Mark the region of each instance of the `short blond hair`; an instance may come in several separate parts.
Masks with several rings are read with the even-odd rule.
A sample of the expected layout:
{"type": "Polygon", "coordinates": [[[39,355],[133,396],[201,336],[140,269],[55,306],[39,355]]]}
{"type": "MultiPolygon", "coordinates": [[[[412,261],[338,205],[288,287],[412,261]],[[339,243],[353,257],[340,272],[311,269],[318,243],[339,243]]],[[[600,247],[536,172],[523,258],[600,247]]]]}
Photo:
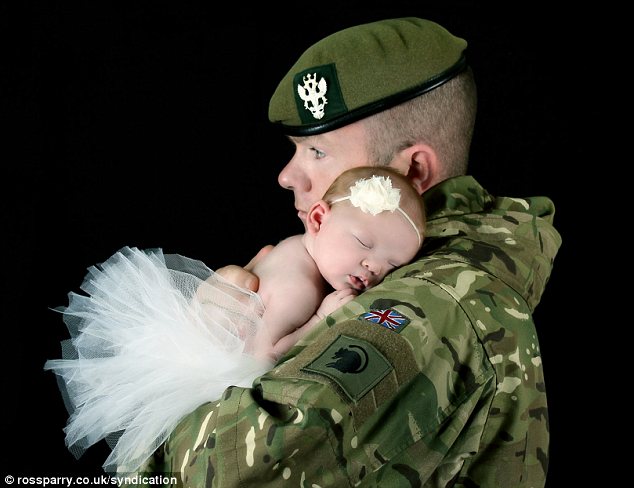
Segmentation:
{"type": "Polygon", "coordinates": [[[378,166],[389,165],[398,152],[410,146],[420,142],[427,144],[435,150],[440,162],[440,175],[443,180],[455,176],[466,174],[475,123],[477,104],[477,90],[472,71],[468,68],[457,76],[440,86],[415,98],[361,120],[366,132],[367,142],[366,148],[373,164],[378,166]]]}
{"type": "Polygon", "coordinates": [[[373,176],[389,177],[392,182],[392,187],[400,190],[401,196],[399,207],[407,214],[414,224],[423,240],[426,224],[426,217],[423,199],[418,193],[408,178],[391,167],[385,166],[363,166],[353,168],[345,171],[335,179],[324,195],[322,199],[331,205],[336,199],[346,196],[350,193],[350,189],[358,180],[370,178],[373,176]]]}

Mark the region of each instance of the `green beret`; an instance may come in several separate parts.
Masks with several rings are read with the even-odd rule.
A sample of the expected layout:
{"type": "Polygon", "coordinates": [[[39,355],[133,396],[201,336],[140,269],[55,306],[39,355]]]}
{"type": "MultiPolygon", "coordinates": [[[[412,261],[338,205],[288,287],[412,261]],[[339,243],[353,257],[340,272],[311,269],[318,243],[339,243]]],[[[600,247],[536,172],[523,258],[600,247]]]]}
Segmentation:
{"type": "Polygon", "coordinates": [[[436,88],[467,68],[464,53],[467,44],[465,40],[454,36],[441,26],[433,22],[417,18],[403,18],[378,21],[348,28],[326,37],[305,51],[279,84],[270,101],[268,118],[290,135],[305,136],[330,131],[389,108],[436,88]]]}

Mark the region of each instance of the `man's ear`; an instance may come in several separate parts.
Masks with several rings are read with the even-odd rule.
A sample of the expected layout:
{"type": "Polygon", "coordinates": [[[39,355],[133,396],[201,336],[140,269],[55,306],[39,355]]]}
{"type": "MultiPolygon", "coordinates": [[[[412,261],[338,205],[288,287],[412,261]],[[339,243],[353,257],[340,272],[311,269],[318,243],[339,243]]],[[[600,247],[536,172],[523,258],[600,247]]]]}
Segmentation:
{"type": "Polygon", "coordinates": [[[306,228],[310,235],[316,235],[319,231],[321,227],[330,214],[331,209],[329,204],[323,200],[320,200],[313,204],[307,213],[306,222],[306,228]]]}
{"type": "Polygon", "coordinates": [[[437,154],[431,146],[421,143],[417,143],[402,150],[397,154],[390,165],[395,169],[408,177],[417,191],[421,194],[428,189],[441,181],[440,168],[437,154]]]}

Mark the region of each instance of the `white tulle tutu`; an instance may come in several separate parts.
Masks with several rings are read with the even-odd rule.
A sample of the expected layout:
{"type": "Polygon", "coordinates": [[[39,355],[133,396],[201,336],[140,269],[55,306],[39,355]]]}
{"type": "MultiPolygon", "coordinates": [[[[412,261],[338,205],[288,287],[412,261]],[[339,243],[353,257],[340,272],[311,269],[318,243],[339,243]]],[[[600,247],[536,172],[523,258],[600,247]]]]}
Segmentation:
{"type": "Polygon", "coordinates": [[[101,439],[106,439],[113,450],[103,466],[107,471],[134,472],[168,436],[182,417],[204,403],[218,399],[229,385],[250,386],[253,379],[272,367],[271,361],[255,358],[251,353],[256,333],[261,341],[263,305],[258,295],[230,284],[200,262],[177,255],[165,255],[159,250],[144,251],[126,247],[103,263],[90,269],[81,288],[88,296],[70,293],[68,306],[60,309],[72,338],[63,343],[62,359],[46,361],[45,368],[59,374],[59,382],[70,416],[65,432],[67,445],[76,456],[101,439]]]}

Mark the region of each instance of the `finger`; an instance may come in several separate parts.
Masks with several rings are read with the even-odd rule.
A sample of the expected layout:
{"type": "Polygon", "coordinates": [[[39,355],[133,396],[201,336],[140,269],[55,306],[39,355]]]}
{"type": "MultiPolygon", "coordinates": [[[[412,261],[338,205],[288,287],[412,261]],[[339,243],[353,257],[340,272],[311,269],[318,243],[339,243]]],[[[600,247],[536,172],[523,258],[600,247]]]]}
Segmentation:
{"type": "Polygon", "coordinates": [[[227,266],[217,269],[216,272],[228,281],[237,286],[242,288],[246,288],[257,293],[259,286],[259,281],[258,277],[246,269],[236,265],[227,265],[227,266]]]}

